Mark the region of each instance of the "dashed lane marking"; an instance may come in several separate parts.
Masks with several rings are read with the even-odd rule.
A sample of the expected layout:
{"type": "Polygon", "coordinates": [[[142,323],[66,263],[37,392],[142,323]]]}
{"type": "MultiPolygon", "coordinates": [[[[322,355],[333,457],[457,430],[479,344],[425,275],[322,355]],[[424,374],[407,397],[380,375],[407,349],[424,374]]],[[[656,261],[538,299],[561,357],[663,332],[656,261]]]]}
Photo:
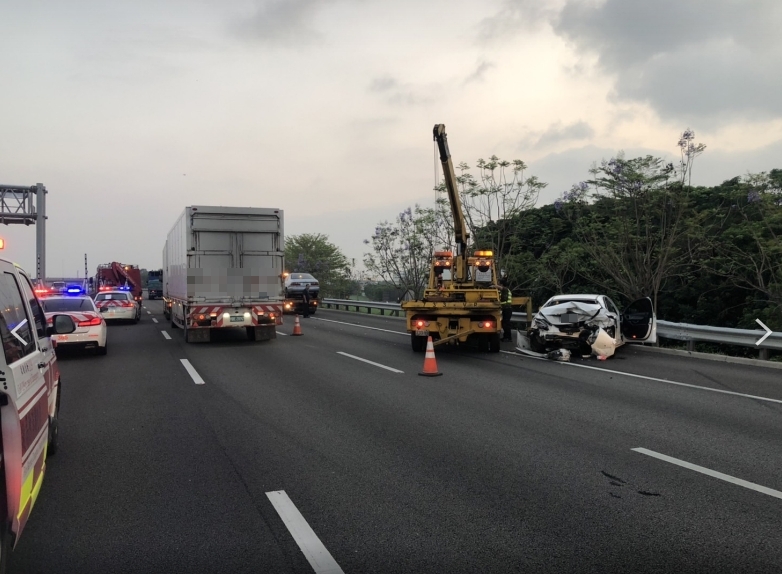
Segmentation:
{"type": "Polygon", "coordinates": [[[777,498],[782,499],[782,492],[772,489],[719,472],[672,457],[643,448],[639,447],[630,450],[676,465],[734,484],[777,498]]]}
{"type": "Polygon", "coordinates": [[[197,385],[203,385],[206,383],[187,359],[180,359],[180,360],[184,367],[195,383],[197,385]]]}
{"type": "Polygon", "coordinates": [[[312,529],[284,490],[267,492],[267,496],[316,574],[345,574],[340,567],[312,529]]]}
{"type": "Polygon", "coordinates": [[[408,332],[402,332],[391,330],[367,326],[345,322],[333,320],[325,319],[317,317],[311,317],[314,319],[321,321],[329,322],[357,327],[372,330],[381,331],[404,336],[408,336],[408,332]]]}
{"type": "Polygon", "coordinates": [[[353,355],[343,352],[337,352],[337,354],[356,360],[379,367],[392,372],[399,373],[404,373],[403,371],[384,365],[353,355]]]}
{"type": "Polygon", "coordinates": [[[155,318],[154,318],[151,320],[155,323],[158,323],[158,320],[155,318]]]}
{"type": "Polygon", "coordinates": [[[151,315],[151,312],[149,311],[146,312],[148,313],[146,314],[151,315]]]}
{"type": "Polygon", "coordinates": [[[287,334],[279,331],[276,331],[276,332],[278,335],[287,336],[287,334]]]}
{"type": "Polygon", "coordinates": [[[164,338],[168,340],[171,340],[171,336],[166,332],[168,331],[163,330],[161,332],[164,338]]]}

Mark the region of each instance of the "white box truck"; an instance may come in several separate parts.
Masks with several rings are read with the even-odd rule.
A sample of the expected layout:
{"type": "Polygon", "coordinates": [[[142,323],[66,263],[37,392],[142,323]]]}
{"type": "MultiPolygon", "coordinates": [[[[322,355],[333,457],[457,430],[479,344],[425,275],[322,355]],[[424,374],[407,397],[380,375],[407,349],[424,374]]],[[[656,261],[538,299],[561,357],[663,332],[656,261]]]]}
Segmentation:
{"type": "Polygon", "coordinates": [[[190,206],[184,210],[169,233],[165,245],[163,259],[165,314],[175,328],[183,328],[186,342],[209,342],[213,328],[245,328],[250,340],[266,340],[276,338],[276,325],[282,324],[283,312],[284,235],[282,210],[269,208],[190,206]]]}

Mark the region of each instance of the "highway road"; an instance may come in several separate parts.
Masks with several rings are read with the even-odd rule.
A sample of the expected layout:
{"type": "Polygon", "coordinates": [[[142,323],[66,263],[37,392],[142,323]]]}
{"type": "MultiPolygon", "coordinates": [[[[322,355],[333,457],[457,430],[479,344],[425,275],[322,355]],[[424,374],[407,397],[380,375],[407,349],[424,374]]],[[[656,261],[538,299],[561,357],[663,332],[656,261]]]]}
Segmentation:
{"type": "Polygon", "coordinates": [[[260,573],[663,572],[782,572],[782,371],[655,354],[624,347],[611,360],[563,364],[516,355],[511,344],[499,355],[437,348],[438,378],[419,377],[424,356],[412,352],[400,319],[326,310],[302,322],[303,337],[291,337],[293,321],[287,316],[276,341],[252,343],[239,336],[222,336],[208,345],[190,345],[163,319],[161,302],[152,301],[138,325],[111,325],[108,357],[72,353],[62,359],[63,386],[59,453],[48,461],[44,487],[8,570],[17,573],[260,573]]]}

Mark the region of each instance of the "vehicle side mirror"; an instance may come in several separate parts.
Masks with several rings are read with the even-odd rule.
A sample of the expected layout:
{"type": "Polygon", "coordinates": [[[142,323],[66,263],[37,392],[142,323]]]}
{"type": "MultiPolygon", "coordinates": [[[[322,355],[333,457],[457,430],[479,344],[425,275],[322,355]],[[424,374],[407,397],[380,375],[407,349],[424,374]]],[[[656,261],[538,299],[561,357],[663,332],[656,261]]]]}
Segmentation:
{"type": "Polygon", "coordinates": [[[53,318],[53,325],[47,328],[47,335],[49,336],[57,334],[68,334],[73,333],[76,329],[76,324],[70,316],[64,315],[55,315],[53,318]]]}

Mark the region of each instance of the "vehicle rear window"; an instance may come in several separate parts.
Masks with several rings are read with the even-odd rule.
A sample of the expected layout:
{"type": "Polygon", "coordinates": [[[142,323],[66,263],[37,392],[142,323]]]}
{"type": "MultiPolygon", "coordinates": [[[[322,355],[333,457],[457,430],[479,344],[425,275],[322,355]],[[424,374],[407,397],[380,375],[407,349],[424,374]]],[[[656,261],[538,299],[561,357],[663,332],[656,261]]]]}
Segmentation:
{"type": "Polygon", "coordinates": [[[72,298],[68,299],[43,299],[42,304],[45,311],[49,313],[58,312],[72,312],[95,311],[92,301],[88,298],[72,298]]]}
{"type": "Polygon", "coordinates": [[[130,295],[127,293],[99,293],[96,297],[96,301],[111,300],[126,300],[130,299],[130,295]]]}
{"type": "Polygon", "coordinates": [[[299,273],[297,274],[292,274],[291,277],[293,279],[303,279],[314,280],[314,278],[312,275],[303,273],[299,273]]]}

